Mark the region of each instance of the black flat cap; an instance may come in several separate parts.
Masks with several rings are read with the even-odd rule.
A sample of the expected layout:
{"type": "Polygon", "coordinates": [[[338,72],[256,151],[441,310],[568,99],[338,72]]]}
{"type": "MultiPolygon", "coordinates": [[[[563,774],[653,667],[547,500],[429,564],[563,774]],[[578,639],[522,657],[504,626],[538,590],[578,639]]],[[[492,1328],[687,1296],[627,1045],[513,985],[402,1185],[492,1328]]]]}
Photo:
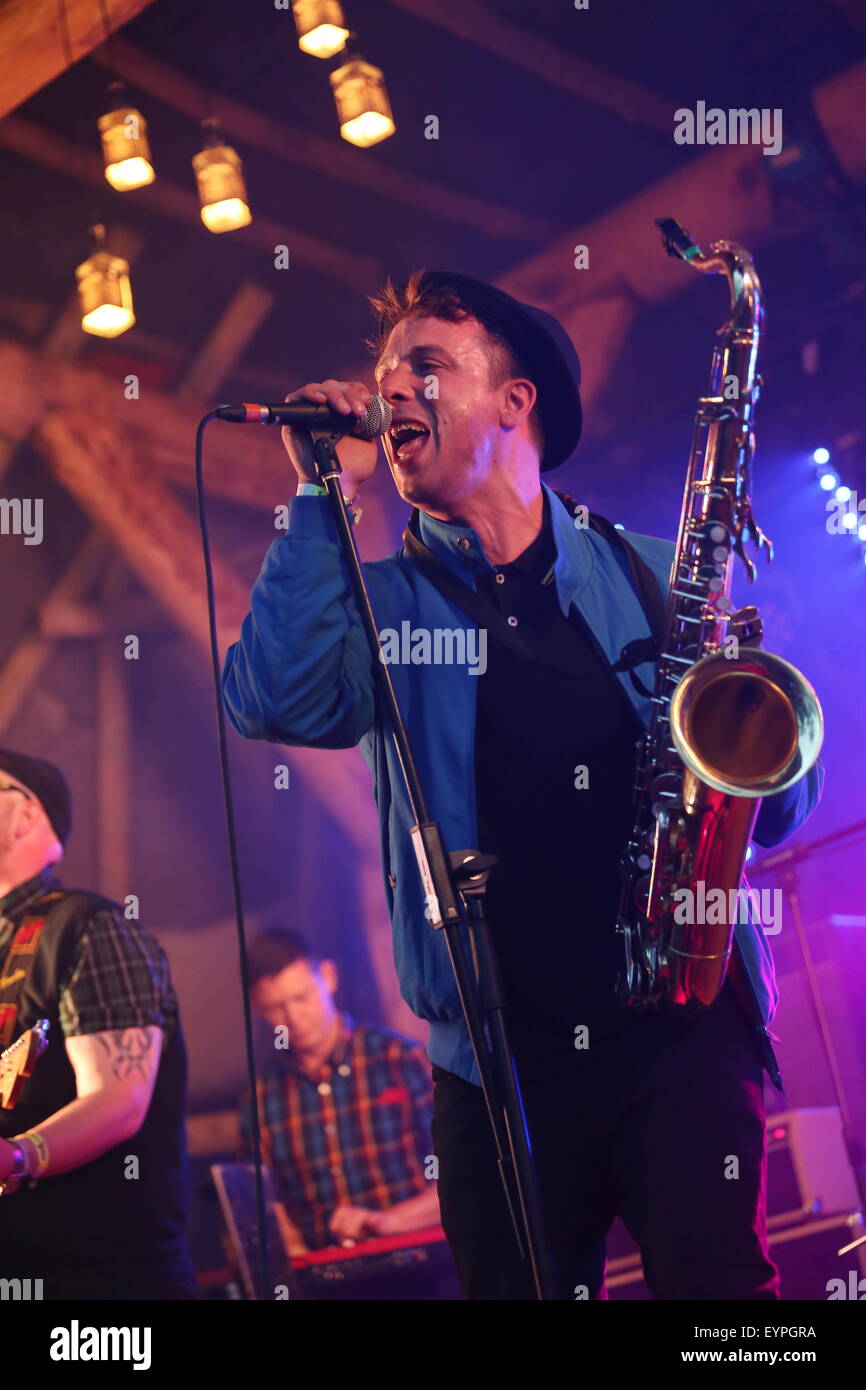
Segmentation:
{"type": "Polygon", "coordinates": [[[582,410],[579,391],[581,376],[579,358],[571,339],[557,319],[544,310],[520,301],[493,285],[456,272],[425,270],[419,286],[454,289],[471,314],[487,327],[499,332],[521,360],[538,390],[538,409],[545,440],[540,466],[542,471],[553,469],[568,460],[578,444],[582,429],[582,410]]]}
{"type": "Polygon", "coordinates": [[[61,844],[65,846],[71,829],[72,807],[71,794],[64,775],[56,766],[47,761],[7,749],[0,749],[0,773],[5,772],[29,791],[41,804],[61,844]]]}

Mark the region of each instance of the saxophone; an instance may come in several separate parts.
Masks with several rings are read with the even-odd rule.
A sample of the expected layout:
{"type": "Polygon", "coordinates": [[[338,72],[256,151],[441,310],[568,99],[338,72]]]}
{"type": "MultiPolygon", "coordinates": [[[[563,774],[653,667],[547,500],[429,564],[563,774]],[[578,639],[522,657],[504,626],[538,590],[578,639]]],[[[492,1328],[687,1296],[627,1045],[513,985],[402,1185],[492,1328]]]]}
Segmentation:
{"type": "Polygon", "coordinates": [[[674,219],[656,219],[667,251],[703,273],[726,275],[730,297],[730,316],[717,334],[708,392],[698,403],[648,729],[638,746],[632,835],[620,863],[622,885],[616,928],[625,946],[625,965],[617,984],[619,1002],[707,1006],[718,996],[724,983],[742,900],[739,894],[748,847],[762,798],[782,792],[807,772],[818,756],[823,736],[822,710],[810,683],[786,660],[748,646],[763,633],[757,610],[751,606],[732,612],[730,593],[734,553],[743,561],[750,584],[757,570],[744,548],[747,541],[772,559],[772,545],[754,521],[750,498],[754,408],[762,381],[755,371],[763,316],[760,285],[750,253],[733,241],[717,240],[705,254],[674,219]],[[683,909],[685,889],[693,893],[702,884],[701,902],[709,901],[711,888],[723,891],[712,899],[737,908],[711,914],[719,920],[701,923],[683,909]]]}

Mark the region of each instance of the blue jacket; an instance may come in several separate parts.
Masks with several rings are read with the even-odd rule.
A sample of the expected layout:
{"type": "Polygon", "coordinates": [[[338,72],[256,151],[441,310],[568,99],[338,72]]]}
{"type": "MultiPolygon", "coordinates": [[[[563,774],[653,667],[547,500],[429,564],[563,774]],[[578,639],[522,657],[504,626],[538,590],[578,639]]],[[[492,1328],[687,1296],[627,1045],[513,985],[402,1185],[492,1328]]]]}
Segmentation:
{"type": "MultiPolygon", "coordinates": [[[[241,735],[299,747],[348,748],[358,744],[371,770],[379,818],[385,890],[392,924],[394,953],[402,995],[413,1012],[430,1023],[428,1055],[435,1064],[479,1084],[442,933],[430,927],[409,832],[409,806],[392,742],[376,712],[372,663],[326,496],[308,495],[292,499],[287,531],[270,545],[238,640],[228,651],[223,674],[223,698],[232,724],[241,735]]],[[[390,663],[389,669],[411,742],[431,816],[439,822],[447,851],[478,847],[473,759],[477,683],[466,665],[390,663]]],[[[591,529],[578,529],[560,500],[544,485],[549,498],[557,557],[554,574],[560,606],[566,616],[574,603],[612,664],[628,641],[649,635],[645,616],[632,585],[625,556],[591,529]]],[[[378,629],[424,628],[473,630],[467,616],[432,585],[402,550],[364,567],[378,629]]],[[[764,847],[776,845],[803,823],[819,800],[824,773],[818,764],[798,784],[762,804],[753,838],[764,847]]],[[[474,586],[474,573],[492,570],[473,528],[434,520],[422,511],[419,518],[422,541],[460,578],[474,586]]],[[[770,950],[761,926],[747,921],[736,926],[736,940],[754,998],[756,1024],[766,1037],[778,998],[770,950]]],[[[674,547],[667,541],[624,532],[666,590],[674,547]]],[[[650,705],[624,672],[617,677],[645,725],[650,705]]],[[[654,664],[646,663],[635,672],[648,690],[654,687],[654,664]]]]}

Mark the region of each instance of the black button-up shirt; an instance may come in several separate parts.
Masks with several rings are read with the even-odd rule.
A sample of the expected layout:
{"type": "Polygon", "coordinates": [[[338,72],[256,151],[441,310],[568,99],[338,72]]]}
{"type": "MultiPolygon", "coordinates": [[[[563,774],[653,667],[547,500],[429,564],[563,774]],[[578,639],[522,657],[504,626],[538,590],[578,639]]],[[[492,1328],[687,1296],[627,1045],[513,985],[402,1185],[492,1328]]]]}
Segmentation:
{"type": "Polygon", "coordinates": [[[504,972],[515,1051],[526,1056],[574,1047],[574,1029],[591,1018],[617,1016],[613,990],[623,951],[614,929],[618,892],[617,860],[628,838],[632,817],[631,793],[640,723],[576,609],[567,618],[560,609],[552,571],[556,556],[547,498],[540,535],[515,561],[478,576],[479,586],[530,647],[533,659],[524,658],[488,637],[487,668],[479,680],[475,756],[480,850],[499,856],[488,883],[488,910],[504,972]]]}

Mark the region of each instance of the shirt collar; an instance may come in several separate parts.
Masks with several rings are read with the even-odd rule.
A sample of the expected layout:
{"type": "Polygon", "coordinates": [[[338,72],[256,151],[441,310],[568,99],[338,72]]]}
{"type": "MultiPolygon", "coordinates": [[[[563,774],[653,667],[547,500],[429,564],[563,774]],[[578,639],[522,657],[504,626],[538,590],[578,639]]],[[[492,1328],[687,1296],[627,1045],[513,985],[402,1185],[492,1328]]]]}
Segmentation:
{"type": "MultiPolygon", "coordinates": [[[[547,507],[546,514],[549,521],[555,556],[554,575],[561,606],[565,612],[571,599],[586,583],[592,566],[592,557],[585,530],[577,528],[567,510],[543,480],[541,486],[547,507]]],[[[475,572],[490,577],[497,571],[485,555],[476,531],[470,526],[435,519],[422,510],[416,510],[409,521],[424,544],[464,582],[471,582],[475,572]]],[[[544,526],[537,540],[544,534],[544,526]]]]}
{"type": "Polygon", "coordinates": [[[355,1020],[346,1012],[341,1012],[338,1016],[338,1032],[333,1048],[322,1064],[315,1077],[305,1071],[293,1056],[290,1047],[283,1055],[285,1062],[292,1071],[314,1083],[318,1077],[324,1077],[344,1063],[351,1046],[352,1038],[356,1028],[355,1020]]]}
{"type": "Polygon", "coordinates": [[[18,885],[0,899],[0,920],[11,921],[24,912],[30,903],[37,900],[49,892],[59,888],[59,881],[52,867],[48,866],[38,874],[18,885]]]}
{"type": "Polygon", "coordinates": [[[549,573],[551,577],[556,557],[556,551],[550,514],[550,504],[547,494],[543,492],[543,514],[541,527],[539,533],[526,549],[512,561],[496,567],[498,571],[511,575],[518,575],[533,583],[541,583],[549,573]]]}

